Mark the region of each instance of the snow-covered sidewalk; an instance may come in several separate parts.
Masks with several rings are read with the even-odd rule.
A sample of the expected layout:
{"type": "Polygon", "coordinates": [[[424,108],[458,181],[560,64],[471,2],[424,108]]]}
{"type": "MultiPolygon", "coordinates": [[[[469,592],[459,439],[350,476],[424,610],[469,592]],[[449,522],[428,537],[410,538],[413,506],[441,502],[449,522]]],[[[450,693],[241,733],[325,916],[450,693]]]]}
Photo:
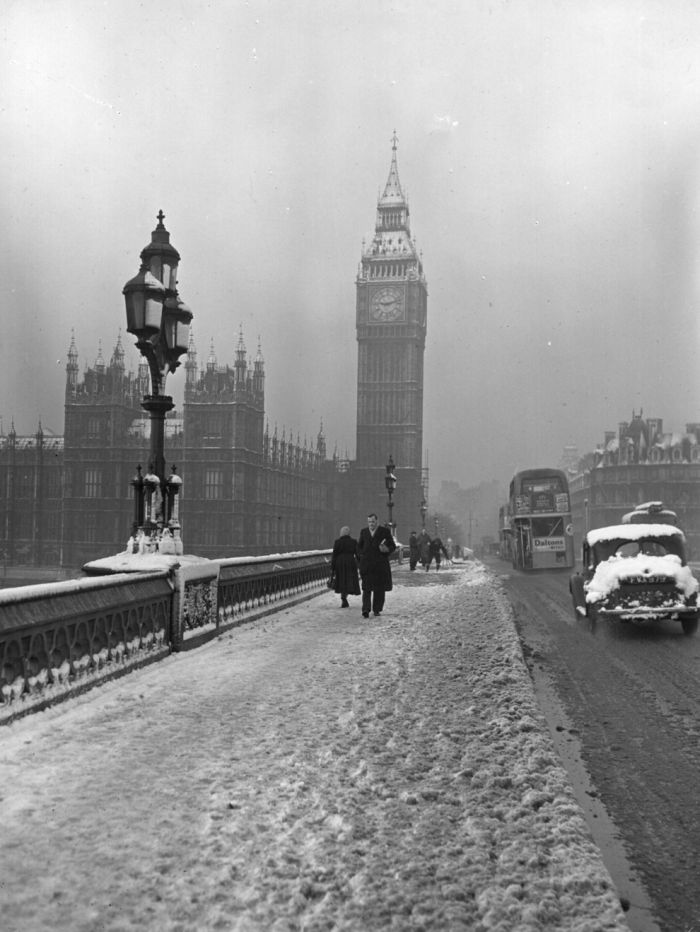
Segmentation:
{"type": "Polygon", "coordinates": [[[247,624],[196,650],[177,654],[59,706],[22,719],[0,730],[0,913],[4,932],[150,930],[273,932],[292,930],[471,930],[597,932],[628,929],[611,881],[588,831],[535,700],[505,595],[482,564],[473,563],[429,573],[400,566],[382,618],[362,620],[357,598],[345,611],[331,592],[247,624]]]}

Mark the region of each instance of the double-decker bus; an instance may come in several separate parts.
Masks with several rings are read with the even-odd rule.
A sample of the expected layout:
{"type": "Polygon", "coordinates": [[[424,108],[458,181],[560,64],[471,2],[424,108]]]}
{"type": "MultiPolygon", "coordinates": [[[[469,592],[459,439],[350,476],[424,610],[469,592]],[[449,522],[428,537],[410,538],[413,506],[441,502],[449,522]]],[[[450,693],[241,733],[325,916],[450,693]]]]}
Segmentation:
{"type": "Polygon", "coordinates": [[[544,467],[521,470],[514,475],[509,488],[508,510],[510,518],[510,548],[513,567],[522,570],[570,568],[574,566],[574,545],[570,498],[566,475],[562,470],[544,467]]]}

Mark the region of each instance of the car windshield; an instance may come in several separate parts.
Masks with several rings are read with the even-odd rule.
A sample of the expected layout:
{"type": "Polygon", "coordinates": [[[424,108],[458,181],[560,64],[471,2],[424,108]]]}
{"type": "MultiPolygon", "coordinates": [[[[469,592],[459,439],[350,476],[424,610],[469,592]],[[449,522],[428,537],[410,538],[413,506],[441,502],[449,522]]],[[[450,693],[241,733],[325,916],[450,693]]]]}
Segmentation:
{"type": "Polygon", "coordinates": [[[594,546],[595,563],[599,563],[614,556],[623,557],[635,557],[641,554],[652,556],[664,556],[670,554],[677,555],[685,564],[685,558],[682,539],[671,536],[665,536],[661,539],[656,538],[641,538],[633,540],[616,539],[599,541],[594,546]]]}

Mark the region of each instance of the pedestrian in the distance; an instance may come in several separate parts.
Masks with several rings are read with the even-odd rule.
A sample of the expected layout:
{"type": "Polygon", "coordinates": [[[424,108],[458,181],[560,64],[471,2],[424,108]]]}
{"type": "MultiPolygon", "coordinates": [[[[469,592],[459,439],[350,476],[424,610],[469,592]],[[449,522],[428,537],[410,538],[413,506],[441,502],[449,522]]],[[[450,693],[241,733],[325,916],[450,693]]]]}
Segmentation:
{"type": "Polygon", "coordinates": [[[411,531],[409,539],[409,560],[410,570],[414,571],[419,560],[420,554],[420,550],[419,543],[416,531],[411,531]]]}
{"type": "Polygon", "coordinates": [[[331,571],[334,582],[334,591],[341,595],[341,607],[349,607],[347,595],[360,595],[360,588],[358,574],[357,541],[351,537],[349,527],[343,526],[340,530],[340,535],[334,542],[331,560],[331,571]]]}
{"type": "Polygon", "coordinates": [[[385,592],[392,590],[392,579],[389,556],[397,547],[388,528],[379,525],[377,515],[371,512],[368,516],[368,526],[361,530],[357,547],[362,588],[362,616],[367,619],[371,610],[376,618],[381,614],[385,601],[385,592]]]}
{"type": "Polygon", "coordinates": [[[439,571],[441,563],[441,553],[447,560],[447,552],[439,536],[437,536],[431,540],[429,547],[429,553],[428,562],[426,566],[426,571],[428,570],[433,559],[435,560],[436,566],[436,571],[439,571]]]}
{"type": "Polygon", "coordinates": [[[430,555],[430,545],[431,539],[424,527],[419,538],[419,543],[420,563],[426,567],[426,572],[429,567],[430,555]]]}

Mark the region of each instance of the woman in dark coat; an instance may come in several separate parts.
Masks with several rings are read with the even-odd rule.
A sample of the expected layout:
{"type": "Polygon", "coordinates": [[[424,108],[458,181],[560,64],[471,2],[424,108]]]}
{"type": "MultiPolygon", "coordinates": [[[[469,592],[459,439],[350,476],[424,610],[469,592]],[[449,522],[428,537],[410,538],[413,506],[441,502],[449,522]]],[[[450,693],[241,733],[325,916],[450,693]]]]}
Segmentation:
{"type": "Polygon", "coordinates": [[[341,607],[349,607],[347,595],[360,595],[360,590],[358,574],[357,549],[357,541],[351,537],[349,527],[345,526],[340,529],[340,536],[334,543],[331,561],[331,570],[335,582],[334,591],[341,595],[341,607]]]}

